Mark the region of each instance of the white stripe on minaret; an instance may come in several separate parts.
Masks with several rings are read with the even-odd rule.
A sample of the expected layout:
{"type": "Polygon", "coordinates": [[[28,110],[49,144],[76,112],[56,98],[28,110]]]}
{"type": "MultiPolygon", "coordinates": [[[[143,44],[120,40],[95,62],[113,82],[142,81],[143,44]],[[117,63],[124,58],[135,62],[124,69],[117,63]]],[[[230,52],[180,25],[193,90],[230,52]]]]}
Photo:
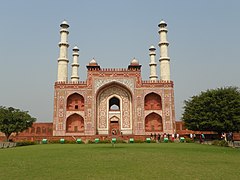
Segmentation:
{"type": "Polygon", "coordinates": [[[73,53],[72,57],[73,56],[72,71],[71,81],[74,82],[78,82],[79,80],[78,69],[79,65],[78,60],[79,54],[78,52],[79,50],[77,46],[76,45],[73,49],[73,53]]]}
{"type": "Polygon", "coordinates": [[[67,38],[69,33],[68,30],[69,25],[68,24],[66,21],[63,21],[60,26],[61,28],[60,33],[61,39],[59,43],[60,52],[58,60],[58,76],[57,80],[58,82],[62,81],[67,82],[68,80],[68,55],[67,51],[69,46],[67,38]]]}
{"type": "Polygon", "coordinates": [[[159,24],[158,26],[159,28],[160,41],[158,45],[159,45],[160,51],[160,60],[159,58],[160,66],[160,80],[170,80],[170,58],[168,56],[168,46],[169,44],[167,40],[167,24],[162,20],[159,24]]]}

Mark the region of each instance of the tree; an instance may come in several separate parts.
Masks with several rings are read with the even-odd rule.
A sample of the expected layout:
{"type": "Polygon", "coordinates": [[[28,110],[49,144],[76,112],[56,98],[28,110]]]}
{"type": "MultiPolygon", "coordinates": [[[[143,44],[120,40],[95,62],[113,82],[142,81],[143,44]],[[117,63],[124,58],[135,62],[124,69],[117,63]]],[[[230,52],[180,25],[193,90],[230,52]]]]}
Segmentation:
{"type": "Polygon", "coordinates": [[[8,140],[12,133],[18,133],[23,131],[32,126],[33,122],[37,121],[36,120],[36,118],[31,117],[28,113],[27,111],[22,111],[18,109],[16,109],[12,107],[6,107],[0,106],[0,132],[3,132],[8,140]]]}
{"type": "Polygon", "coordinates": [[[184,122],[186,127],[191,130],[210,131],[214,131],[219,133],[224,132],[235,132],[240,130],[240,90],[236,87],[224,87],[226,88],[221,88],[209,90],[205,92],[201,92],[200,95],[191,97],[189,100],[184,101],[185,104],[182,119],[184,122]]]}

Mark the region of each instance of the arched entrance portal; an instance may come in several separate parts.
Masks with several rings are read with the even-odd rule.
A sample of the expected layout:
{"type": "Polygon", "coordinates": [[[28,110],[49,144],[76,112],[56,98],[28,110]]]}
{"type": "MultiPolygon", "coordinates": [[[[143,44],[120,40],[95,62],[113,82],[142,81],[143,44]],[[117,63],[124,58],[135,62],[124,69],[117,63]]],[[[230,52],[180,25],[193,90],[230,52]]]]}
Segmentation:
{"type": "Polygon", "coordinates": [[[114,83],[114,84],[106,86],[100,90],[97,96],[97,130],[98,134],[117,135],[121,133],[126,134],[132,134],[132,98],[130,93],[128,89],[123,87],[120,85],[114,83]]]}

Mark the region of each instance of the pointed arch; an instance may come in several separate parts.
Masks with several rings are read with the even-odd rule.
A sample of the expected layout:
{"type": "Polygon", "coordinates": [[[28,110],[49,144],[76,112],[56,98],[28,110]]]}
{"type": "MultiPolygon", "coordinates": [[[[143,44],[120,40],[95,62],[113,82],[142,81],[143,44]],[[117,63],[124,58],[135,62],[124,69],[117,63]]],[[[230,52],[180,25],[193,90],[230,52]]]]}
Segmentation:
{"type": "Polygon", "coordinates": [[[132,127],[133,123],[132,118],[132,96],[131,92],[126,86],[121,84],[117,82],[113,82],[106,84],[98,89],[96,96],[96,132],[99,134],[111,134],[111,132],[112,128],[117,129],[122,132],[128,134],[132,134],[132,127]],[[116,113],[119,120],[117,121],[111,121],[110,119],[114,113],[116,113]],[[115,108],[111,106],[115,106],[116,109],[112,109],[115,108]]]}
{"type": "Polygon", "coordinates": [[[161,132],[163,131],[163,127],[162,118],[159,114],[153,112],[146,116],[145,121],[145,131],[148,132],[161,132]]]}
{"type": "Polygon", "coordinates": [[[66,122],[66,132],[83,132],[84,130],[84,121],[83,117],[75,113],[75,114],[70,115],[67,119],[66,122]]]}
{"type": "Polygon", "coordinates": [[[112,111],[120,111],[120,102],[119,98],[118,98],[115,96],[113,96],[113,97],[109,99],[109,110],[112,111]]]}
{"type": "Polygon", "coordinates": [[[67,110],[70,111],[80,111],[84,110],[84,100],[83,96],[77,93],[75,93],[71,94],[69,97],[68,95],[67,102],[67,110]]]}
{"type": "Polygon", "coordinates": [[[162,110],[162,103],[161,96],[157,94],[152,92],[152,93],[147,94],[144,99],[144,109],[147,110],[162,110]]]}
{"type": "Polygon", "coordinates": [[[110,118],[110,122],[119,122],[119,118],[116,116],[114,116],[110,118]]]}

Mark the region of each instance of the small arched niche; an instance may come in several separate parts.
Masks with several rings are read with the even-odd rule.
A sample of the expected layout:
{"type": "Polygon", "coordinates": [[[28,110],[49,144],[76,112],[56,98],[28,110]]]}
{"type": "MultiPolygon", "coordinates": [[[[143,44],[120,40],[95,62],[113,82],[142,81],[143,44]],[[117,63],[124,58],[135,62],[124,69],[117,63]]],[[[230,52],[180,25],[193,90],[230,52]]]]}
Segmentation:
{"type": "Polygon", "coordinates": [[[77,93],[75,93],[71,95],[67,98],[67,110],[72,111],[77,110],[75,111],[79,110],[78,111],[84,110],[84,100],[83,96],[82,96],[79,94],[77,93]]]}
{"type": "Polygon", "coordinates": [[[109,100],[109,111],[120,111],[120,100],[116,97],[115,96],[113,97],[109,100]]]}

